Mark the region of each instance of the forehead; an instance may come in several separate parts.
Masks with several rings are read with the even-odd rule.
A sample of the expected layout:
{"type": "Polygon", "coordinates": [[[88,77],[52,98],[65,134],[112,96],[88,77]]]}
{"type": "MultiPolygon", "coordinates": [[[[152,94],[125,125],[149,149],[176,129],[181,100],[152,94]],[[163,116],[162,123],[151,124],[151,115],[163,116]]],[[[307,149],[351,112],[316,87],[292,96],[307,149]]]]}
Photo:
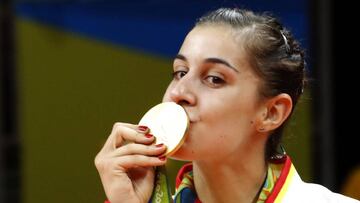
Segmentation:
{"type": "Polygon", "coordinates": [[[203,48],[207,50],[204,54],[208,53],[212,53],[221,54],[222,51],[232,50],[233,51],[237,51],[237,47],[235,41],[235,39],[230,28],[223,26],[198,26],[191,30],[185,39],[181,51],[185,48],[190,49],[196,51],[196,49],[200,49],[204,52],[203,48]]]}
{"type": "Polygon", "coordinates": [[[242,45],[242,40],[236,40],[240,37],[241,33],[234,31],[234,29],[229,26],[225,25],[202,25],[196,27],[187,35],[181,48],[179,53],[186,56],[187,58],[195,60],[197,59],[199,60],[216,57],[217,58],[221,58],[231,63],[235,66],[240,67],[247,66],[249,65],[246,53],[242,45]]]}

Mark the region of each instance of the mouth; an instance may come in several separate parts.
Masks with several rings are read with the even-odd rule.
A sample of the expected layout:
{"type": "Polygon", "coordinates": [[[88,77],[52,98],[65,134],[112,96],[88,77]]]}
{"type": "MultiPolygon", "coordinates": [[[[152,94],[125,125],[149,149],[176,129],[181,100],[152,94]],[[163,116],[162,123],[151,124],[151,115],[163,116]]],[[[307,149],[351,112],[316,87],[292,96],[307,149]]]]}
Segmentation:
{"type": "Polygon", "coordinates": [[[190,124],[194,124],[200,121],[198,120],[200,119],[193,119],[189,118],[189,124],[192,125],[190,124]]]}
{"type": "Polygon", "coordinates": [[[195,118],[187,113],[190,125],[191,124],[198,122],[198,119],[195,118]]]}
{"type": "Polygon", "coordinates": [[[184,109],[186,113],[190,124],[191,124],[195,123],[199,121],[199,118],[198,118],[188,111],[190,110],[188,109],[183,106],[184,109]]]}

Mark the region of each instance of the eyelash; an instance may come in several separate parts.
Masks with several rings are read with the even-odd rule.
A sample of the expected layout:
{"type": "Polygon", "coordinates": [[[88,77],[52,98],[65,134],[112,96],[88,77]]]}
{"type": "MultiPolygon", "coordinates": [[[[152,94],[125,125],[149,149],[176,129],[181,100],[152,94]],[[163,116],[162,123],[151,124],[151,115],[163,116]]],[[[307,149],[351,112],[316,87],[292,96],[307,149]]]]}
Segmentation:
{"type": "MultiPolygon", "coordinates": [[[[206,83],[213,87],[219,87],[225,84],[226,83],[225,80],[217,76],[209,75],[205,78],[206,83]]],[[[172,73],[172,75],[173,79],[178,80],[179,80],[187,74],[187,72],[185,71],[176,71],[172,73]]]]}
{"type": "Polygon", "coordinates": [[[212,85],[215,87],[219,87],[224,84],[225,84],[225,82],[222,78],[215,76],[210,76],[212,75],[206,77],[206,81],[207,81],[212,85]],[[210,79],[210,81],[207,80],[210,79]]]}
{"type": "Polygon", "coordinates": [[[175,79],[179,80],[180,79],[184,76],[185,76],[187,72],[185,71],[174,71],[172,74],[172,78],[175,79]],[[184,75],[181,75],[182,74],[184,75]]]}

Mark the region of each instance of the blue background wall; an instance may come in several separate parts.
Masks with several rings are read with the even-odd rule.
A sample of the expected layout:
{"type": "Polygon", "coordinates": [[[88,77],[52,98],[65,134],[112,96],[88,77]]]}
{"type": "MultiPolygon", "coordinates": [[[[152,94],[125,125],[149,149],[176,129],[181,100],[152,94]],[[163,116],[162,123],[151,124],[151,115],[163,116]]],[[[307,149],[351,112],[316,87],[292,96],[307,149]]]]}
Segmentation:
{"type": "Polygon", "coordinates": [[[189,0],[181,1],[177,0],[163,1],[144,1],[139,0],[129,1],[114,1],[105,0],[101,1],[55,1],[58,3],[20,3],[17,7],[17,12],[21,17],[34,20],[63,29],[63,30],[73,32],[99,40],[106,42],[110,42],[117,45],[126,46],[149,52],[171,57],[175,54],[185,35],[193,25],[195,20],[203,14],[221,6],[225,6],[247,8],[257,11],[271,11],[282,20],[285,25],[289,26],[297,38],[301,40],[306,46],[308,37],[306,34],[308,30],[307,19],[307,6],[306,1],[298,0],[290,1],[267,1],[263,0],[243,1],[193,1],[189,0]]]}

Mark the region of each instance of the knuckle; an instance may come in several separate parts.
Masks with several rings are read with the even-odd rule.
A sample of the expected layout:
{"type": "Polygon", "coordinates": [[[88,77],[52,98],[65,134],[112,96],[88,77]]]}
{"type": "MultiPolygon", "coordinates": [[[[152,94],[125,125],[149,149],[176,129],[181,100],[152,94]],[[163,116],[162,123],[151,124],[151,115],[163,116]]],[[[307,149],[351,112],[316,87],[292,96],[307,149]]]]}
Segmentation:
{"type": "Polygon", "coordinates": [[[119,136],[124,137],[124,133],[127,131],[124,131],[123,126],[119,126],[121,125],[118,126],[113,129],[113,133],[117,136],[119,136]]]}
{"type": "Polygon", "coordinates": [[[95,160],[95,165],[99,173],[103,173],[102,174],[111,172],[112,171],[113,171],[116,161],[113,158],[112,160],[106,159],[100,158],[102,159],[95,160]]]}
{"type": "Polygon", "coordinates": [[[147,163],[151,162],[152,158],[153,157],[147,156],[144,156],[140,157],[140,160],[144,162],[145,163],[147,163]]]}
{"type": "Polygon", "coordinates": [[[133,159],[135,162],[139,162],[142,161],[143,157],[144,156],[139,155],[135,155],[134,154],[133,159]]]}
{"type": "Polygon", "coordinates": [[[152,155],[153,153],[152,152],[157,149],[155,148],[157,147],[151,146],[146,146],[146,150],[147,154],[152,155]]]}
{"type": "Polygon", "coordinates": [[[112,129],[114,130],[120,127],[122,127],[122,123],[118,122],[117,122],[113,124],[113,128],[112,129]]]}
{"type": "Polygon", "coordinates": [[[104,162],[102,158],[98,155],[97,155],[94,160],[94,163],[97,169],[102,169],[104,165],[104,162]]]}
{"type": "Polygon", "coordinates": [[[144,146],[139,144],[137,144],[131,143],[133,144],[129,144],[127,145],[128,149],[127,149],[130,154],[134,154],[134,153],[138,154],[142,154],[147,151],[146,148],[144,150],[144,146]]]}
{"type": "Polygon", "coordinates": [[[133,152],[136,148],[135,144],[131,143],[132,144],[128,144],[123,146],[125,148],[123,149],[129,152],[129,153],[133,152]]]}

